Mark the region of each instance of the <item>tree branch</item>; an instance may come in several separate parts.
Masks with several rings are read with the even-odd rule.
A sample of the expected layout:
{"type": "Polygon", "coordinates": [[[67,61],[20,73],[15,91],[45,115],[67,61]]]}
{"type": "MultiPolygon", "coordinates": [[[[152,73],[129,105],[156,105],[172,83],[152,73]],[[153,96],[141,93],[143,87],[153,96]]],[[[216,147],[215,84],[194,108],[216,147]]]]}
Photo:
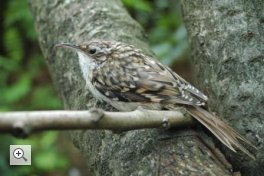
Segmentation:
{"type": "Polygon", "coordinates": [[[167,128],[179,126],[184,126],[193,124],[193,120],[189,115],[184,116],[182,112],[178,111],[165,111],[147,110],[140,108],[136,110],[129,112],[107,112],[100,109],[93,109],[89,111],[37,111],[27,112],[29,111],[21,112],[10,112],[0,113],[0,132],[6,132],[11,133],[18,137],[26,137],[31,133],[36,131],[55,130],[84,129],[101,129],[122,131],[126,131],[135,129],[150,128],[157,128],[162,127],[167,128]]]}

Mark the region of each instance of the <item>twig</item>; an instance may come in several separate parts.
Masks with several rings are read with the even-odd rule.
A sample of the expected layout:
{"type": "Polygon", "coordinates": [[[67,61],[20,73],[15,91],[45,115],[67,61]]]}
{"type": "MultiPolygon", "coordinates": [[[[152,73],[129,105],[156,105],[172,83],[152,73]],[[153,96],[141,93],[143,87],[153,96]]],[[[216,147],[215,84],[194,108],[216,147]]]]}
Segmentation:
{"type": "Polygon", "coordinates": [[[81,129],[102,129],[124,131],[136,129],[149,128],[165,127],[166,128],[178,126],[184,126],[193,124],[193,119],[189,116],[185,116],[182,112],[178,111],[162,111],[139,109],[129,112],[106,112],[102,110],[98,109],[93,109],[89,111],[44,111],[6,112],[0,113],[0,132],[11,133],[18,137],[25,137],[34,132],[49,130],[58,130],[81,129]]]}

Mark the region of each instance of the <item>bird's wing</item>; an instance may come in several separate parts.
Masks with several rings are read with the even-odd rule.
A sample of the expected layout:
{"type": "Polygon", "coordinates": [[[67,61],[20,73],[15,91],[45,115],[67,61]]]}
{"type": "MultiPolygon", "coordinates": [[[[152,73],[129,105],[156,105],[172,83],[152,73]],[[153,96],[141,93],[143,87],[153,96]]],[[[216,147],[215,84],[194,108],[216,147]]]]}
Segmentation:
{"type": "Polygon", "coordinates": [[[113,59],[102,64],[94,70],[93,74],[94,74],[92,82],[96,89],[100,92],[105,96],[111,99],[120,101],[131,102],[145,102],[182,104],[193,105],[202,105],[206,100],[206,96],[197,89],[192,86],[188,83],[182,78],[172,71],[167,67],[149,57],[142,58],[140,54],[136,55],[127,56],[121,60],[113,59]]]}

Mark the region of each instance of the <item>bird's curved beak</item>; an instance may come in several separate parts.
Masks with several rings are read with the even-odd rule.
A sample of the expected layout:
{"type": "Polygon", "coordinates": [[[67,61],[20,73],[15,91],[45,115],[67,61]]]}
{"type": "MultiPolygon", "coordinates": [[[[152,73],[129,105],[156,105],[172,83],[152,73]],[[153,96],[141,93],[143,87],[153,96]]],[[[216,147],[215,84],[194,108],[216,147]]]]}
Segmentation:
{"type": "Polygon", "coordinates": [[[61,47],[74,49],[78,49],[79,51],[80,47],[80,46],[75,44],[67,43],[59,43],[61,44],[56,44],[54,47],[54,48],[61,47]]]}

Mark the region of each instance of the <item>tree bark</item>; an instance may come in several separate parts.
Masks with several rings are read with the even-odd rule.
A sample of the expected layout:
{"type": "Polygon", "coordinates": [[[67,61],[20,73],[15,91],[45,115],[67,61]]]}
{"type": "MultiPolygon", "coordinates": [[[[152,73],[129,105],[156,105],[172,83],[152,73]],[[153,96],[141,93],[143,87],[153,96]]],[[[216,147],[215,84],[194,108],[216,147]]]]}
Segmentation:
{"type": "Polygon", "coordinates": [[[240,157],[236,157],[226,150],[225,154],[235,167],[235,169],[241,170],[243,175],[263,175],[264,171],[264,130],[263,126],[264,108],[264,15],[264,0],[233,0],[211,1],[197,0],[199,1],[185,0],[182,5],[184,19],[189,36],[193,57],[193,63],[196,74],[196,79],[200,86],[209,96],[209,107],[226,119],[248,139],[258,146],[257,157],[257,161],[253,162],[240,157]]]}
{"type": "MultiPolygon", "coordinates": [[[[76,110],[83,109],[88,109],[95,106],[107,110],[115,110],[105,103],[97,102],[84,87],[84,81],[81,76],[80,70],[76,54],[65,50],[55,51],[53,48],[54,44],[62,42],[71,42],[78,43],[94,39],[101,39],[121,41],[132,44],[150,54],[152,53],[147,43],[146,36],[140,25],[131,18],[126,11],[119,0],[98,0],[58,1],[60,0],[49,1],[33,0],[30,4],[35,20],[35,24],[39,37],[39,42],[55,86],[60,94],[66,109],[76,110]]],[[[210,141],[211,139],[202,133],[198,135],[190,130],[175,131],[171,130],[153,129],[144,129],[120,133],[113,133],[110,131],[94,131],[90,130],[70,132],[71,138],[73,142],[80,150],[86,159],[90,175],[197,175],[231,175],[230,170],[227,169],[225,160],[210,141]]]]}

